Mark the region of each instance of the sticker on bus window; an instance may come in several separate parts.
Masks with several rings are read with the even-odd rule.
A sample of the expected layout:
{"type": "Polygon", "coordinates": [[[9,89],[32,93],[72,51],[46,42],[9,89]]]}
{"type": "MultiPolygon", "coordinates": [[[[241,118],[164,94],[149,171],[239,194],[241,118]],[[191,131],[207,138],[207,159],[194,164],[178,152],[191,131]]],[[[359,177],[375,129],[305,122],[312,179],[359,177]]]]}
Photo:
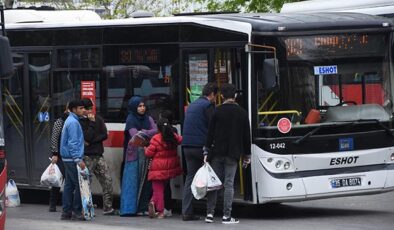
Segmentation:
{"type": "Polygon", "coordinates": [[[292,126],[291,121],[287,118],[282,118],[278,121],[277,126],[277,127],[279,131],[280,132],[284,134],[288,133],[291,130],[292,126]]]}
{"type": "Polygon", "coordinates": [[[338,72],[337,65],[334,65],[330,66],[314,66],[314,74],[317,75],[324,75],[337,74],[338,72]]]}

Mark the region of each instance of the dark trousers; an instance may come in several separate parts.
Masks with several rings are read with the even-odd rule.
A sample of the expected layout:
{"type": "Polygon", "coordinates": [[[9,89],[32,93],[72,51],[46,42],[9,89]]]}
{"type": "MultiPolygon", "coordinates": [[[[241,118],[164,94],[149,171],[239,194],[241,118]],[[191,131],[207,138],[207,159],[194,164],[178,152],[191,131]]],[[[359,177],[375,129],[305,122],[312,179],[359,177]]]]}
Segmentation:
{"type": "MultiPolygon", "coordinates": [[[[57,208],[56,207],[60,194],[60,187],[51,187],[50,192],[49,206],[53,208],[57,208]]],[[[63,176],[64,179],[65,177],[65,171],[63,162],[60,156],[58,156],[58,160],[57,165],[63,176]]]]}
{"type": "Polygon", "coordinates": [[[80,215],[82,211],[82,204],[80,192],[79,182],[78,177],[77,164],[74,162],[64,162],[65,172],[65,182],[62,200],[63,202],[63,212],[65,213],[69,213],[73,212],[78,215],[80,215]]]}
{"type": "Polygon", "coordinates": [[[203,164],[203,154],[202,147],[183,147],[183,156],[185,160],[187,169],[186,179],[185,180],[183,192],[182,207],[182,214],[185,215],[192,215],[193,213],[193,203],[194,197],[191,191],[191,184],[195,175],[198,170],[203,164]]]}
{"type": "Polygon", "coordinates": [[[165,208],[165,209],[170,210],[172,210],[174,206],[176,200],[172,199],[172,192],[170,184],[170,180],[167,180],[165,185],[164,196],[165,202],[164,200],[165,208]]]}

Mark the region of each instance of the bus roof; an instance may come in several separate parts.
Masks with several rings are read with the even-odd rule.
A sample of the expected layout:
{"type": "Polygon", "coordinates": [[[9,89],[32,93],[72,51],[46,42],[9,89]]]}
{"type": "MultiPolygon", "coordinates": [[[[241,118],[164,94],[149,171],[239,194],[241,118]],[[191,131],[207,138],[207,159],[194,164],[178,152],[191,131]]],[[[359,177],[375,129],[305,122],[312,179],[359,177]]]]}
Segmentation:
{"type": "Polygon", "coordinates": [[[94,21],[101,20],[101,18],[98,14],[93,11],[87,10],[43,10],[21,9],[15,9],[11,10],[6,10],[4,11],[7,24],[18,23],[44,23],[48,22],[52,23],[57,22],[73,22],[94,21]]]}
{"type": "MultiPolygon", "coordinates": [[[[144,25],[167,24],[177,24],[194,23],[217,28],[249,34],[253,31],[254,33],[267,32],[310,31],[324,30],[369,29],[375,28],[376,29],[392,26],[392,21],[386,18],[370,15],[355,13],[328,13],[310,13],[306,14],[298,13],[291,14],[265,13],[241,13],[219,14],[188,16],[159,17],[119,19],[113,20],[91,20],[79,21],[75,20],[59,21],[60,20],[29,23],[7,23],[7,28],[11,30],[14,29],[34,29],[45,28],[43,29],[58,28],[102,27],[115,26],[131,26],[144,25]]],[[[5,22],[9,22],[8,17],[5,22]]],[[[52,11],[53,14],[58,11],[52,11]]]]}
{"type": "MultiPolygon", "coordinates": [[[[21,23],[11,23],[10,24],[6,14],[7,29],[11,30],[16,29],[16,30],[21,29],[21,30],[28,29],[40,29],[63,28],[99,27],[124,26],[150,25],[163,24],[177,24],[194,23],[213,27],[222,29],[244,33],[249,34],[251,33],[251,26],[249,23],[241,22],[236,22],[227,20],[210,18],[192,17],[185,16],[177,17],[161,17],[139,18],[116,19],[108,20],[85,20],[81,21],[75,20],[57,20],[49,21],[51,20],[33,22],[27,23],[19,22],[21,23]]],[[[59,11],[51,11],[55,13],[59,11]]]]}
{"type": "Polygon", "coordinates": [[[297,13],[306,12],[356,12],[369,14],[374,15],[388,15],[394,13],[394,1],[392,0],[336,0],[311,0],[307,1],[298,2],[290,3],[285,3],[281,9],[281,13],[290,13],[299,12],[297,13]]]}
{"type": "Polygon", "coordinates": [[[235,21],[247,22],[251,24],[253,28],[253,32],[265,32],[298,31],[321,30],[328,30],[333,29],[337,30],[350,28],[354,29],[379,28],[388,27],[393,25],[392,21],[386,18],[377,16],[357,13],[333,13],[327,12],[323,13],[291,13],[287,14],[281,13],[259,13],[237,14],[208,15],[204,17],[218,18],[235,21]]]}

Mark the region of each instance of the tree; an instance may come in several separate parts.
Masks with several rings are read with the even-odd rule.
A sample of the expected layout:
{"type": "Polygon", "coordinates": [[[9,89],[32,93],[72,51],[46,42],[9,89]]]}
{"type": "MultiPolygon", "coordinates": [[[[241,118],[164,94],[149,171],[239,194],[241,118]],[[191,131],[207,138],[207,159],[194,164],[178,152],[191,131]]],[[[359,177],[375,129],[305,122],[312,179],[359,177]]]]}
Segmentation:
{"type": "Polygon", "coordinates": [[[279,12],[284,3],[291,2],[297,2],[303,0],[196,0],[201,4],[205,5],[208,11],[218,12],[223,11],[246,12],[279,12]]]}

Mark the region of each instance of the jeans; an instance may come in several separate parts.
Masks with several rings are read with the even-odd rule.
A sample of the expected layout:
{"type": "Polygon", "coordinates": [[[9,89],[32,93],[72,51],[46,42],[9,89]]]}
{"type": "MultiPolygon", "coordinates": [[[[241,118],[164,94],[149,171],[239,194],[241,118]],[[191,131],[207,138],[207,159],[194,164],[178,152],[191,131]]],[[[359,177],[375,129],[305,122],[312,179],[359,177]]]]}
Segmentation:
{"type": "Polygon", "coordinates": [[[185,161],[186,161],[187,173],[186,177],[183,191],[182,208],[182,214],[185,215],[192,215],[193,213],[193,203],[194,197],[191,190],[191,184],[195,175],[198,170],[203,164],[203,152],[202,147],[184,147],[183,150],[185,161]]]}
{"type": "Polygon", "coordinates": [[[79,216],[82,212],[82,203],[81,199],[79,183],[78,176],[77,166],[75,162],[64,162],[65,172],[65,181],[63,195],[62,199],[63,205],[63,212],[65,213],[69,213],[73,212],[79,216]]]}
{"type": "MultiPolygon", "coordinates": [[[[214,171],[223,183],[224,189],[223,213],[223,216],[231,217],[232,205],[234,193],[234,180],[237,169],[238,163],[236,159],[228,157],[215,157],[211,160],[210,164],[214,171]]],[[[217,190],[207,193],[207,214],[214,214],[214,210],[216,205],[217,197],[217,190]]]]}

